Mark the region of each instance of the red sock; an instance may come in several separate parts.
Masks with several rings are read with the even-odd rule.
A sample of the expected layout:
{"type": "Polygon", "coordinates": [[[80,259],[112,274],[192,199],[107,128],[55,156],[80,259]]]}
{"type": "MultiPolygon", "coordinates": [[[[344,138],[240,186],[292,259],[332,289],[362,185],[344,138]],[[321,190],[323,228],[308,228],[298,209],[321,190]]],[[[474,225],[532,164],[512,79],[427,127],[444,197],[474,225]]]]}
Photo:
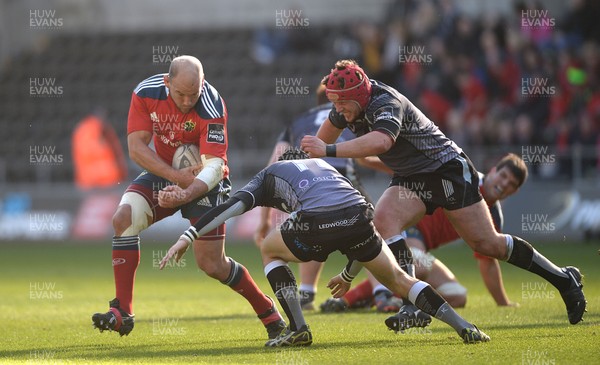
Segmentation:
{"type": "Polygon", "coordinates": [[[232,269],[228,279],[223,282],[245,298],[249,302],[260,319],[265,325],[281,318],[281,315],[276,311],[268,314],[274,305],[270,299],[260,290],[247,270],[244,266],[229,258],[229,259],[232,264],[232,269]]]}
{"type": "Polygon", "coordinates": [[[367,300],[372,297],[372,286],[368,279],[365,280],[349,291],[342,297],[347,303],[350,308],[357,302],[363,300],[367,300]]]}
{"type": "Polygon", "coordinates": [[[139,236],[128,236],[126,237],[113,237],[112,263],[116,290],[116,296],[119,300],[121,309],[129,314],[133,314],[133,294],[136,271],[140,261],[139,236]]]}

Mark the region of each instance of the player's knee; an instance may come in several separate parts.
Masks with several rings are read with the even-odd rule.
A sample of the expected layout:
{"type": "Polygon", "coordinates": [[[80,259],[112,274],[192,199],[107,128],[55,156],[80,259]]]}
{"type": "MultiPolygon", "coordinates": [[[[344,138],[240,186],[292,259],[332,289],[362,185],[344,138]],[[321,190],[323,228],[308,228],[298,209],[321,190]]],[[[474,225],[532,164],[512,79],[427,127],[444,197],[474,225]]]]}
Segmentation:
{"type": "Polygon", "coordinates": [[[390,212],[380,209],[375,211],[373,222],[377,229],[382,235],[386,239],[389,237],[385,237],[389,234],[387,231],[394,231],[395,225],[397,225],[397,220],[393,216],[395,215],[390,212]]]}
{"type": "Polygon", "coordinates": [[[467,300],[466,295],[464,296],[445,296],[444,298],[448,303],[448,304],[454,308],[463,308],[466,306],[466,302],[467,300]]]}
{"type": "Polygon", "coordinates": [[[222,260],[215,260],[206,256],[199,255],[196,260],[198,268],[210,277],[219,280],[225,280],[228,276],[231,268],[231,264],[224,259],[222,260]]]}
{"type": "Polygon", "coordinates": [[[151,224],[153,215],[152,209],[144,197],[139,194],[131,192],[126,192],[123,196],[116,212],[113,217],[113,226],[116,236],[133,236],[137,235],[151,224]]]}
{"type": "Polygon", "coordinates": [[[467,294],[467,289],[458,282],[452,281],[439,285],[436,289],[452,307],[459,308],[466,306],[467,294]]]}
{"type": "Polygon", "coordinates": [[[118,236],[122,236],[122,234],[131,224],[131,206],[127,205],[120,205],[117,209],[112,218],[112,223],[115,235],[118,236]]]}
{"type": "Polygon", "coordinates": [[[491,257],[497,258],[501,258],[503,250],[502,243],[500,240],[493,238],[488,238],[486,239],[483,238],[479,239],[471,239],[469,243],[473,250],[481,254],[491,257]]]}

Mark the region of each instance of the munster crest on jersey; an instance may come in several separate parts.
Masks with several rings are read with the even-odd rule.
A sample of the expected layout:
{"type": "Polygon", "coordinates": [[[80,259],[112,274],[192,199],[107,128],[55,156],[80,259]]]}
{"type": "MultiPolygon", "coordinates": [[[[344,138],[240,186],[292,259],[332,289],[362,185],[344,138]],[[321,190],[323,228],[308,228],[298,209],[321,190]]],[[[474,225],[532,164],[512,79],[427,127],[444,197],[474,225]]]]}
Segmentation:
{"type": "Polygon", "coordinates": [[[184,122],[184,129],[186,132],[190,132],[194,130],[196,125],[196,123],[191,120],[189,120],[184,122]]]}

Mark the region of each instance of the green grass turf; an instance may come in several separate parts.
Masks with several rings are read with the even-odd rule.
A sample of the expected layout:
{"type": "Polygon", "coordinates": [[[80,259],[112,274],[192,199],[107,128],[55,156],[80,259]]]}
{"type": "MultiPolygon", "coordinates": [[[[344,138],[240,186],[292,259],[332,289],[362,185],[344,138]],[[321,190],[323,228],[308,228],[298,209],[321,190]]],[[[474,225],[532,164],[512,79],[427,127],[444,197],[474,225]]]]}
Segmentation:
{"type": "MultiPolygon", "coordinates": [[[[558,264],[578,265],[584,274],[588,308],[584,323],[569,326],[563,303],[558,292],[539,277],[503,263],[505,285],[511,299],[522,304],[519,308],[497,308],[484,288],[470,250],[461,245],[445,247],[436,252],[469,290],[467,308],[457,310],[467,319],[475,323],[493,339],[490,343],[465,346],[451,328],[436,320],[427,328],[396,335],[385,327],[383,322],[387,315],[365,310],[342,314],[307,313],[306,318],[313,331],[314,341],[312,347],[293,349],[268,349],[263,347],[267,335],[250,307],[239,295],[197,270],[190,251],[185,257],[185,267],[173,267],[161,272],[153,265],[154,257],[160,257],[169,246],[142,246],[142,260],[137,276],[135,303],[136,319],[135,330],[127,337],[120,337],[114,332],[101,333],[92,329],[90,317],[93,312],[107,310],[108,302],[114,296],[110,245],[70,244],[21,244],[0,244],[0,316],[1,320],[0,363],[121,363],[292,364],[394,364],[398,363],[455,364],[475,363],[500,364],[590,364],[600,362],[600,285],[599,244],[544,244],[536,247],[558,264]]],[[[231,245],[227,247],[228,254],[245,264],[266,294],[273,294],[263,274],[258,251],[251,245],[231,245]]],[[[338,253],[332,255],[323,272],[316,301],[320,303],[329,296],[325,284],[329,277],[339,272],[345,261],[338,253]]]]}

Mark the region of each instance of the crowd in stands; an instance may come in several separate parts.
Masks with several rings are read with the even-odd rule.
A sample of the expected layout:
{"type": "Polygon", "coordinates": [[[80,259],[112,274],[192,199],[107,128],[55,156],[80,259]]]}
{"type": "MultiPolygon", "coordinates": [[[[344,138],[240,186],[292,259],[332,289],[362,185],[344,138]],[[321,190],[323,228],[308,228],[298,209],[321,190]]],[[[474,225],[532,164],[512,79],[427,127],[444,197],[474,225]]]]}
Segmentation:
{"type": "Polygon", "coordinates": [[[540,146],[538,150],[553,154],[559,162],[546,169],[533,166],[533,170],[545,176],[568,176],[572,171],[571,160],[574,146],[584,146],[583,173],[596,172],[600,150],[600,22],[595,18],[600,12],[600,2],[592,0],[565,1],[566,12],[555,13],[536,2],[515,2],[511,14],[470,16],[460,11],[453,0],[400,1],[395,1],[386,13],[387,19],[382,24],[360,23],[349,25],[344,35],[333,44],[338,56],[357,59],[370,76],[395,87],[412,100],[453,139],[464,148],[475,148],[479,146],[518,147],[528,150],[540,146]]]}

